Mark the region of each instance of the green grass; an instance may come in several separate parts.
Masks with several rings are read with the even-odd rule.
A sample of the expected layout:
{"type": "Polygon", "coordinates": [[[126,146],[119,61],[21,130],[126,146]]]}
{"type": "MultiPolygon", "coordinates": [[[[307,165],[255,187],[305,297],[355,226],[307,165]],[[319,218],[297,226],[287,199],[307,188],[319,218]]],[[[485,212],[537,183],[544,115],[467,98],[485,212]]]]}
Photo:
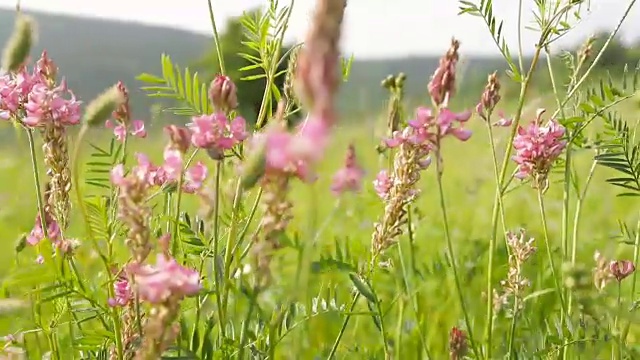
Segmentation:
{"type": "MultiPolygon", "coordinates": [[[[423,173],[420,196],[413,207],[414,251],[410,256],[408,236],[403,234],[400,244],[386,252],[394,265],[386,271],[377,271],[373,283],[385,309],[392,309],[383,318],[393,341],[401,341],[402,346],[391,347],[399,358],[413,358],[420,348],[417,326],[421,326],[434,359],[446,358],[449,329],[454,326],[464,326],[447,257],[434,173],[435,167],[423,173]],[[399,254],[401,249],[407,266],[418,270],[409,280],[416,293],[422,319],[417,319],[403,285],[399,254]]],[[[336,244],[343,250],[348,247],[355,263],[367,261],[373,224],[383,211],[383,205],[373,191],[371,182],[386,160],[380,158],[374,149],[384,132],[377,118],[364,119],[356,126],[341,127],[336,131],[329,151],[319,170],[321,177],[314,185],[295,184],[289,197],[294,204],[294,218],[286,234],[307,244],[317,237],[317,243],[310,246],[312,260],[317,262],[322,256],[336,258],[336,244]],[[365,186],[361,194],[348,194],[338,200],[329,193],[331,174],[341,166],[349,142],[355,143],[358,159],[367,171],[365,186]]],[[[495,184],[486,127],[479,118],[475,117],[469,123],[475,134],[467,143],[447,141],[444,156],[444,182],[451,229],[463,283],[465,301],[470,311],[476,340],[482,340],[485,313],[486,265],[495,184]]],[[[35,260],[35,249],[27,249],[17,257],[13,250],[15,241],[22,234],[30,231],[36,211],[32,177],[26,138],[20,135],[15,144],[7,144],[0,153],[0,228],[4,249],[0,256],[0,274],[6,278],[13,269],[21,268],[35,260]]],[[[631,198],[616,198],[618,190],[603,181],[612,173],[598,166],[584,209],[579,231],[579,261],[589,268],[593,267],[593,253],[597,249],[611,257],[631,259],[632,247],[620,245],[611,237],[618,232],[618,219],[634,225],[637,220],[638,202],[631,198]]],[[[346,273],[336,271],[314,274],[303,284],[294,281],[299,271],[296,249],[286,247],[276,255],[273,268],[274,284],[260,299],[266,309],[281,299],[283,294],[302,293],[300,300],[310,310],[312,296],[336,297],[337,305],[349,305],[352,286],[346,273]]],[[[554,287],[543,249],[541,225],[535,191],[525,184],[506,197],[506,228],[511,231],[523,227],[535,238],[539,250],[525,273],[533,282],[531,293],[554,287]]],[[[312,359],[326,354],[340,329],[343,317],[335,312],[326,312],[300,324],[278,347],[278,358],[312,359]]],[[[355,316],[349,324],[338,352],[338,358],[382,358],[382,341],[362,300],[355,310],[364,314],[355,316]]],[[[527,347],[543,347],[541,334],[555,327],[549,322],[550,308],[558,305],[556,296],[550,293],[527,301],[518,337],[528,340],[527,347]]],[[[561,175],[552,175],[551,188],[545,196],[551,237],[559,260],[562,200],[561,175]]],[[[77,209],[68,236],[77,237],[83,244],[78,253],[83,273],[96,274],[101,270],[88,242],[82,242],[83,231],[77,209]]],[[[134,140],[134,150],[147,152],[155,161],[161,160],[164,138],[157,130],[146,140],[134,140]]],[[[0,312],[0,335],[32,327],[26,314],[2,316],[0,312]]],[[[498,237],[495,279],[506,277],[507,258],[502,237],[498,237]]],[[[230,208],[234,170],[228,166],[223,183],[223,211],[230,208]]],[[[496,321],[495,342],[501,347],[505,347],[509,320],[499,316],[496,321]]],[[[582,182],[594,158],[591,151],[577,153],[578,173],[582,182]]],[[[495,128],[498,153],[502,155],[509,129],[495,128]]],[[[631,345],[640,341],[640,329],[633,327],[628,340],[631,345]]],[[[186,208],[196,212],[199,202],[189,195],[186,208]]],[[[250,207],[255,195],[255,189],[246,198],[246,206],[250,207]]],[[[531,119],[536,109],[527,109],[523,121],[531,119]]],[[[620,109],[632,117],[636,109],[629,107],[620,109]]],[[[235,320],[238,327],[244,311],[237,311],[235,320]]],[[[626,280],[622,285],[626,295],[632,282],[626,280]]],[[[104,145],[109,140],[105,137],[91,140],[104,145]]],[[[589,344],[582,356],[589,358],[589,344]]],[[[235,304],[243,309],[242,300],[235,304]]],[[[592,349],[603,349],[601,343],[592,349]]],[[[212,161],[202,157],[210,166],[212,161]]]]}

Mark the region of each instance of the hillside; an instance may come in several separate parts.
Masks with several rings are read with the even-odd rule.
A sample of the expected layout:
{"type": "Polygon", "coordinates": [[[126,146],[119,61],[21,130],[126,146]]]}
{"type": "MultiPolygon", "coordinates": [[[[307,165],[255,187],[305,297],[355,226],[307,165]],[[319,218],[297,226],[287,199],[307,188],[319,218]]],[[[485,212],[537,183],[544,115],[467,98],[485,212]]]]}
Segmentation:
{"type": "MultiPolygon", "coordinates": [[[[155,73],[160,72],[159,56],[163,52],[169,53],[178,63],[187,63],[201,54],[211,40],[206,36],[168,28],[145,26],[131,23],[80,18],[40,13],[27,12],[38,21],[38,42],[32,54],[36,58],[45,47],[60,69],[60,73],[66,77],[70,86],[82,100],[87,101],[118,80],[125,81],[132,93],[135,115],[139,117],[148,117],[148,107],[152,104],[139,89],[134,77],[144,71],[155,73]]],[[[10,10],[0,10],[0,23],[4,25],[0,29],[0,42],[4,43],[12,31],[11,25],[14,21],[15,12],[10,10]]]]}
{"type": "MultiPolygon", "coordinates": [[[[88,101],[110,85],[122,79],[127,84],[131,92],[134,115],[139,118],[150,119],[150,107],[158,101],[147,98],[139,88],[140,84],[134,77],[143,72],[160,73],[160,53],[170,54],[174,61],[184,66],[196,63],[213,45],[211,37],[177,29],[150,26],[127,22],[82,18],[34,12],[30,13],[38,22],[38,42],[32,54],[36,58],[45,47],[61,69],[61,74],[65,75],[70,86],[81,100],[88,101]]],[[[348,84],[343,84],[338,101],[339,107],[346,117],[355,121],[366,119],[384,109],[385,90],[380,87],[380,81],[388,75],[403,72],[407,75],[406,94],[415,103],[424,102],[428,78],[437,65],[438,56],[396,58],[375,60],[355,59],[348,84]]],[[[485,58],[465,56],[463,44],[458,76],[460,84],[456,100],[467,105],[475,103],[484,84],[487,74],[496,70],[504,70],[504,62],[498,58],[485,58]]],[[[604,68],[622,68],[622,65],[611,66],[624,57],[628,62],[635,63],[640,50],[629,51],[617,45],[603,58],[604,68]]],[[[4,43],[12,30],[15,14],[14,9],[0,9],[0,42],[4,43]]],[[[549,80],[543,76],[535,82],[544,87],[549,80]]],[[[197,69],[202,73],[208,69],[197,69]]],[[[0,131],[7,131],[7,126],[0,131]]]]}

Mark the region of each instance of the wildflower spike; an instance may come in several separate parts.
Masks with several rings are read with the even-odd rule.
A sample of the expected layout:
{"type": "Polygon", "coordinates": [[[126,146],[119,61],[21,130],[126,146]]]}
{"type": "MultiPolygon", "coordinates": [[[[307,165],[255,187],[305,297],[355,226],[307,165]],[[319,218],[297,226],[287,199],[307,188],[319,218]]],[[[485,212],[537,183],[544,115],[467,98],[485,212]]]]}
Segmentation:
{"type": "Polygon", "coordinates": [[[83,123],[89,126],[95,126],[103,124],[120,105],[124,103],[126,99],[116,84],[105,91],[90,102],[86,109],[83,123]]]}
{"type": "Polygon", "coordinates": [[[31,17],[21,14],[19,14],[16,18],[13,32],[6,44],[3,51],[2,67],[8,71],[17,71],[25,62],[33,45],[35,36],[35,22],[31,17]]]}

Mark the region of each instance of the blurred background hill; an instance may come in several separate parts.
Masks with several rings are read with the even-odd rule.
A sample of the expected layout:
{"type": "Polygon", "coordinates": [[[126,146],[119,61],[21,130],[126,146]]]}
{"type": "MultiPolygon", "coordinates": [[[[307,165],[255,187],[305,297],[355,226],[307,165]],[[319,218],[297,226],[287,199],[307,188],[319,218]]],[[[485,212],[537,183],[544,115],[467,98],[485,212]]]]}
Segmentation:
{"type": "MultiPolygon", "coordinates": [[[[139,88],[142,84],[134,79],[142,72],[161,74],[160,53],[167,53],[179,66],[190,66],[198,71],[204,79],[211,79],[218,70],[213,41],[211,37],[188,31],[117,21],[93,19],[28,11],[38,22],[38,42],[32,55],[37,56],[43,49],[47,49],[79,98],[88,101],[107,87],[120,80],[124,81],[130,89],[135,117],[149,119],[157,110],[157,100],[148,98],[139,88]]],[[[425,97],[428,78],[437,65],[438,56],[415,56],[381,59],[354,59],[349,81],[342,86],[339,106],[345,117],[355,121],[377,114],[384,106],[385,91],[380,86],[380,81],[389,74],[405,73],[408,78],[406,88],[408,98],[418,103],[425,97]]],[[[463,46],[460,68],[464,84],[459,90],[458,100],[464,102],[475,101],[488,73],[495,71],[504,72],[505,68],[504,61],[498,57],[478,56],[473,57],[465,56],[463,46]]],[[[626,63],[635,66],[640,59],[640,40],[628,45],[615,40],[601,61],[601,69],[614,72],[621,71],[626,63]]],[[[227,52],[224,56],[229,69],[237,69],[241,60],[235,53],[242,50],[242,30],[237,20],[230,20],[222,31],[222,41],[227,52]]],[[[0,23],[4,24],[0,29],[0,42],[4,43],[11,32],[16,11],[0,8],[0,23]]],[[[241,99],[261,99],[263,86],[258,81],[253,84],[241,83],[241,99]]],[[[536,81],[537,87],[543,89],[549,79],[541,78],[536,81]]],[[[594,46],[594,53],[607,35],[603,32],[594,46]]],[[[255,116],[249,106],[243,113],[248,118],[255,116]]]]}

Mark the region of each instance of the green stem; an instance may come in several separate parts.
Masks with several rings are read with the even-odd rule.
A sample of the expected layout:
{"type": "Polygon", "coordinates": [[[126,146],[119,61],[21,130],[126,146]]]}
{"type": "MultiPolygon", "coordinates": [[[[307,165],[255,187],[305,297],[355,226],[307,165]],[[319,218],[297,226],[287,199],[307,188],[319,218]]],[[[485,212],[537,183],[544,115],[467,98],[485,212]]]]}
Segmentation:
{"type": "MultiPolygon", "coordinates": [[[[570,190],[572,174],[571,175],[572,147],[572,142],[568,142],[566,149],[566,157],[564,167],[564,182],[563,191],[561,236],[562,250],[562,257],[564,263],[568,260],[569,236],[569,214],[570,190]]],[[[560,95],[557,88],[552,63],[552,58],[547,46],[545,50],[546,58],[550,80],[556,102],[560,110],[561,118],[566,118],[564,109],[561,105],[560,95]]],[[[566,359],[569,350],[569,346],[564,346],[562,352],[562,359],[566,359]]],[[[563,294],[564,298],[570,297],[568,288],[563,288],[563,294]]],[[[560,323],[564,325],[564,311],[561,316],[560,323]]],[[[570,302],[567,308],[571,308],[570,302]]],[[[565,343],[570,340],[565,339],[565,343]]],[[[567,316],[571,315],[568,311],[567,316]]],[[[569,130],[569,138],[571,133],[569,130]]]]}
{"type": "Polygon", "coordinates": [[[241,334],[239,351],[238,355],[238,359],[241,360],[243,359],[244,352],[247,336],[249,325],[255,307],[255,303],[258,299],[254,296],[253,296],[249,305],[249,308],[246,315],[241,334]]]}
{"type": "MultiPolygon", "coordinates": [[[[417,328],[423,352],[427,355],[427,359],[432,359],[426,343],[426,338],[422,330],[420,323],[421,318],[418,306],[418,297],[417,292],[414,296],[410,280],[410,277],[405,264],[404,255],[402,249],[401,240],[398,244],[399,257],[403,276],[405,290],[406,294],[410,297],[412,308],[415,314],[418,325],[417,328]]],[[[408,211],[408,224],[407,222],[409,237],[409,241],[413,242],[412,220],[411,209],[409,206],[408,211]]],[[[395,346],[400,347],[399,343],[395,346]]],[[[398,322],[401,323],[402,319],[398,322]]]]}
{"type": "Polygon", "coordinates": [[[43,202],[39,174],[35,150],[35,143],[32,130],[26,129],[29,144],[30,152],[30,157],[32,166],[32,170],[34,178],[34,183],[37,200],[37,205],[40,216],[41,225],[43,233],[45,238],[48,238],[48,229],[46,221],[46,215],[43,202]]]}
{"type": "MultiPolygon", "coordinates": [[[[496,251],[497,235],[497,229],[489,241],[489,251],[487,281],[487,299],[486,303],[487,323],[487,346],[488,348],[492,346],[491,334],[493,330],[494,312],[493,295],[493,283],[494,255],[496,251]]],[[[496,194],[500,194],[501,190],[499,178],[499,168],[496,151],[495,142],[493,135],[491,120],[491,114],[489,114],[486,119],[491,152],[493,163],[494,173],[496,184],[496,194]]],[[[503,233],[506,233],[506,223],[504,210],[503,197],[501,196],[497,196],[497,201],[495,202],[493,211],[499,213],[503,227],[503,233]]],[[[497,228],[497,223],[495,225],[497,228]]]]}
{"type": "MultiPolygon", "coordinates": [[[[636,293],[637,280],[640,264],[638,263],[640,256],[640,211],[638,214],[638,219],[635,232],[634,251],[633,262],[637,270],[633,272],[630,293],[630,298],[633,303],[635,301],[636,293]]],[[[622,335],[622,341],[626,341],[627,336],[631,325],[631,319],[625,326],[622,335]]]]}
{"type": "MultiPolygon", "coordinates": [[[[215,197],[214,202],[213,225],[213,242],[212,240],[213,249],[209,249],[213,259],[217,258],[219,247],[219,212],[220,200],[219,193],[220,193],[222,162],[217,160],[215,168],[215,182],[214,189],[215,197]]],[[[221,274],[217,274],[217,267],[214,265],[214,283],[216,295],[216,303],[218,314],[218,319],[221,324],[225,324],[224,319],[220,294],[220,282],[221,274]]],[[[199,299],[196,303],[196,314],[195,321],[192,332],[192,338],[191,342],[192,344],[199,324],[202,305],[199,299]]],[[[204,255],[201,259],[199,269],[199,273],[202,274],[204,267],[205,261],[207,257],[204,255]]],[[[221,336],[225,338],[225,326],[220,326],[221,336]]],[[[191,349],[195,351],[196,349],[191,349]]]]}
{"type": "Polygon", "coordinates": [[[551,248],[545,209],[543,197],[543,193],[542,189],[538,189],[538,199],[539,207],[543,229],[546,250],[550,268],[556,290],[561,306],[562,312],[566,314],[566,306],[565,304],[561,286],[557,276],[556,275],[555,264],[552,253],[551,248]]]}
{"type": "Polygon", "coordinates": [[[356,292],[348,310],[349,314],[346,315],[343,321],[341,328],[329,354],[326,360],[331,360],[334,358],[335,354],[344,334],[354,309],[360,296],[360,292],[356,292]]]}
{"type": "MultiPolygon", "coordinates": [[[[614,319],[614,331],[618,332],[618,325],[621,309],[621,281],[617,281],[617,298],[616,315],[614,319]]],[[[614,357],[612,352],[612,358],[620,360],[622,359],[622,337],[620,333],[617,334],[617,340],[615,348],[615,354],[618,355],[614,357]]]]}
{"type": "MultiPolygon", "coordinates": [[[[232,275],[230,270],[232,265],[232,261],[235,257],[238,262],[240,261],[236,255],[238,247],[237,244],[238,236],[237,238],[238,213],[241,200],[242,189],[240,178],[237,182],[232,206],[231,223],[230,222],[229,234],[227,238],[227,242],[225,247],[224,266],[224,275],[228,277],[232,275]]],[[[229,296],[229,286],[224,286],[222,290],[222,311],[226,312],[229,296]]],[[[225,285],[227,279],[224,279],[225,285]]]]}
{"type": "Polygon", "coordinates": [[[208,8],[214,39],[221,74],[223,75],[226,73],[225,68],[225,64],[222,50],[222,46],[217,28],[216,22],[215,18],[212,4],[212,0],[208,0],[208,8]]]}
{"type": "MultiPolygon", "coordinates": [[[[515,296],[514,304],[513,309],[513,316],[511,321],[508,344],[508,358],[513,358],[514,352],[513,348],[515,336],[518,313],[519,301],[519,297],[515,296]]],[[[517,358],[517,355],[514,357],[517,358]]]]}
{"type": "MultiPolygon", "coordinates": [[[[516,134],[520,123],[528,89],[530,85],[532,77],[540,57],[541,49],[537,46],[528,72],[521,87],[518,103],[511,130],[508,140],[504,158],[503,158],[497,182],[497,188],[500,189],[496,191],[492,216],[492,227],[490,239],[495,239],[497,235],[498,220],[500,212],[500,203],[504,200],[502,199],[505,189],[505,180],[509,163],[511,157],[512,147],[511,145],[516,134]]],[[[489,318],[486,322],[485,336],[487,344],[487,359],[492,359],[492,335],[493,319],[489,318]]],[[[489,298],[493,294],[487,294],[489,298]]]]}
{"type": "Polygon", "coordinates": [[[450,259],[458,297],[463,314],[468,334],[469,342],[476,359],[480,359],[481,356],[474,340],[473,331],[467,309],[464,301],[464,297],[458,271],[454,248],[450,234],[448,217],[446,207],[445,198],[442,181],[441,154],[439,150],[436,153],[437,183],[440,203],[440,207],[442,218],[444,231],[447,244],[447,248],[450,259]]]}

